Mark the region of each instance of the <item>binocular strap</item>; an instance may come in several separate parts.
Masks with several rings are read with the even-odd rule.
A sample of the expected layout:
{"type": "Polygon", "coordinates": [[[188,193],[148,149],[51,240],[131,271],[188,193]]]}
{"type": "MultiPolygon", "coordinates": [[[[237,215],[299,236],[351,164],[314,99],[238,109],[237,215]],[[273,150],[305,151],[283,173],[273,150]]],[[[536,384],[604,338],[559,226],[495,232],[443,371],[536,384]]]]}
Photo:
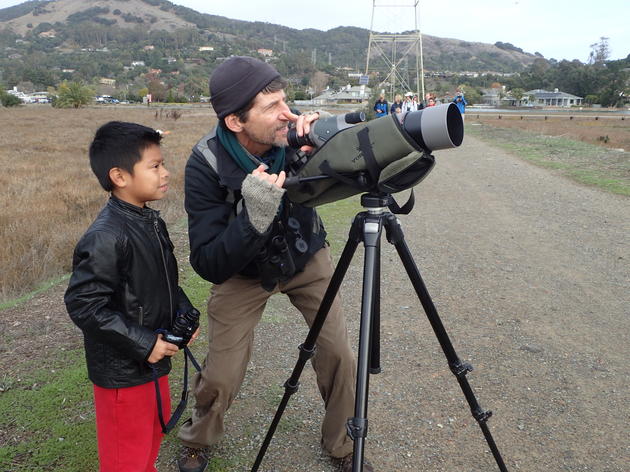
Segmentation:
{"type": "Polygon", "coordinates": [[[158,414],[163,433],[167,434],[175,427],[186,407],[188,395],[188,358],[199,373],[202,369],[187,346],[184,346],[184,357],[185,358],[184,369],[183,387],[180,401],[176,409],[172,414],[167,424],[165,425],[162,408],[162,402],[158,380],[156,367],[152,364],[151,367],[153,374],[153,378],[156,391],[156,395],[158,414]]]}

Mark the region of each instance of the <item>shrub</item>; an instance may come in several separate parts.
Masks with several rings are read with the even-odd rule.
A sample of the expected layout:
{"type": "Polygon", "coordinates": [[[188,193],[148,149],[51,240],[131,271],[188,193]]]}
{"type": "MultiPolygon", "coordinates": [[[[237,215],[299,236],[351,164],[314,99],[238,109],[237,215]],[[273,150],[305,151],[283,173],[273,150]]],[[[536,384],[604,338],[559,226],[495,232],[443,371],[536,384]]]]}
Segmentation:
{"type": "Polygon", "coordinates": [[[21,99],[15,96],[4,91],[5,90],[0,90],[0,103],[5,107],[14,107],[19,105],[23,103],[21,99]]]}
{"type": "Polygon", "coordinates": [[[89,87],[85,86],[79,82],[69,82],[65,81],[60,84],[57,92],[57,96],[52,105],[57,108],[79,108],[89,103],[94,97],[94,91],[89,87]]]}

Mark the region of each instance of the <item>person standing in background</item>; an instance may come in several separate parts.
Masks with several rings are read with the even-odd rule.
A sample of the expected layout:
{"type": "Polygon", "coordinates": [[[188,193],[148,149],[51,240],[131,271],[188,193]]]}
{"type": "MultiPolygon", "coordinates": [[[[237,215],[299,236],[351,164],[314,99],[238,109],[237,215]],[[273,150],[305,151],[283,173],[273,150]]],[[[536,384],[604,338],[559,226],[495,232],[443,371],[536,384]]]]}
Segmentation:
{"type": "Polygon", "coordinates": [[[453,103],[455,103],[463,117],[465,113],[465,108],[468,103],[467,102],[464,97],[463,93],[460,91],[458,91],[457,94],[453,100],[453,103]]]}
{"type": "Polygon", "coordinates": [[[388,103],[385,99],[384,95],[382,93],[379,98],[375,103],[374,108],[373,108],[376,113],[376,117],[378,118],[387,115],[389,110],[388,103]]]}

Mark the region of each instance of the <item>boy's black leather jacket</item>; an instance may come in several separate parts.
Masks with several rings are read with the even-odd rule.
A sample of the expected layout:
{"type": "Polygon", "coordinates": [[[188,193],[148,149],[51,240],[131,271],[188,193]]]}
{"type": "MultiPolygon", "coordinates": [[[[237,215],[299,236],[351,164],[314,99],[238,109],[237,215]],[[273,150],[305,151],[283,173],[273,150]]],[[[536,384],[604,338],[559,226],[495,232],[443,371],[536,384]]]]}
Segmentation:
{"type": "MultiPolygon", "coordinates": [[[[163,221],[156,210],[141,208],[112,197],[77,244],[73,257],[73,272],[64,298],[70,317],[83,332],[89,378],[96,385],[106,388],[119,388],[139,385],[152,380],[152,372],[147,360],[157,339],[155,329],[171,329],[172,319],[177,311],[187,311],[192,307],[187,297],[178,285],[178,272],[172,244],[163,221]]],[[[171,369],[170,358],[166,358],[155,364],[158,376],[166,375],[171,369]]]]}
{"type": "MultiPolygon", "coordinates": [[[[276,234],[279,225],[261,234],[251,225],[239,191],[246,174],[236,163],[218,141],[214,130],[198,142],[188,160],[185,171],[185,207],[188,214],[191,265],[204,279],[219,284],[237,274],[255,278],[261,278],[255,259],[261,250],[269,241],[272,234],[276,234]]],[[[301,271],[312,255],[324,246],[326,235],[323,225],[315,210],[289,201],[285,196],[279,219],[282,225],[297,271],[301,271]],[[287,221],[289,217],[298,219],[300,227],[299,232],[309,249],[303,254],[295,250],[296,232],[289,231],[287,221]]],[[[291,161],[295,151],[286,147],[287,162],[291,161]]]]}

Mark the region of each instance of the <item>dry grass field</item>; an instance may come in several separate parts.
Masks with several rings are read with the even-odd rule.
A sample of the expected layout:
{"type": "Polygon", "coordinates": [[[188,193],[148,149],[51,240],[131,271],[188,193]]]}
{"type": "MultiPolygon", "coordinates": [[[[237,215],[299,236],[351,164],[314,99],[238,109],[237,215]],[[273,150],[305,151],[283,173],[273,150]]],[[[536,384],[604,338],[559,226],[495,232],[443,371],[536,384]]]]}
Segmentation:
{"type": "MultiPolygon", "coordinates": [[[[0,198],[0,258],[2,269],[0,303],[25,293],[68,272],[71,264],[71,252],[76,242],[107,199],[107,195],[99,186],[89,167],[87,148],[96,129],[105,122],[112,120],[133,121],[170,132],[162,142],[167,167],[171,172],[172,184],[166,199],[153,204],[170,224],[184,216],[182,186],[184,166],[192,146],[214,123],[215,117],[210,108],[194,108],[176,109],[181,115],[177,120],[172,117],[172,109],[159,108],[97,107],[75,110],[55,109],[41,105],[10,109],[0,107],[0,164],[4,172],[0,176],[1,193],[0,198]]],[[[562,136],[614,148],[630,149],[630,119],[608,118],[597,120],[580,117],[570,120],[568,115],[553,116],[546,120],[542,117],[510,115],[489,115],[468,113],[467,125],[475,121],[497,127],[522,129],[543,135],[562,136]]]]}
{"type": "Polygon", "coordinates": [[[567,114],[547,115],[546,120],[542,110],[540,115],[510,113],[500,114],[466,113],[467,122],[474,121],[500,128],[516,128],[547,136],[561,136],[614,149],[623,149],[630,153],[630,116],[603,116],[596,119],[594,115],[567,114]]]}
{"type": "Polygon", "coordinates": [[[0,287],[0,302],[22,294],[42,283],[67,273],[71,266],[71,252],[76,242],[109,196],[100,188],[89,166],[87,150],[94,133],[99,126],[110,120],[132,121],[170,132],[163,141],[163,151],[172,182],[167,199],[152,204],[170,224],[183,216],[183,170],[192,146],[214,123],[214,114],[207,108],[176,110],[182,115],[177,119],[172,118],[172,110],[151,108],[102,107],[74,110],[54,109],[46,106],[31,106],[12,109],[0,108],[0,164],[3,171],[0,175],[1,194],[0,200],[0,259],[2,263],[2,283],[0,287]]]}

